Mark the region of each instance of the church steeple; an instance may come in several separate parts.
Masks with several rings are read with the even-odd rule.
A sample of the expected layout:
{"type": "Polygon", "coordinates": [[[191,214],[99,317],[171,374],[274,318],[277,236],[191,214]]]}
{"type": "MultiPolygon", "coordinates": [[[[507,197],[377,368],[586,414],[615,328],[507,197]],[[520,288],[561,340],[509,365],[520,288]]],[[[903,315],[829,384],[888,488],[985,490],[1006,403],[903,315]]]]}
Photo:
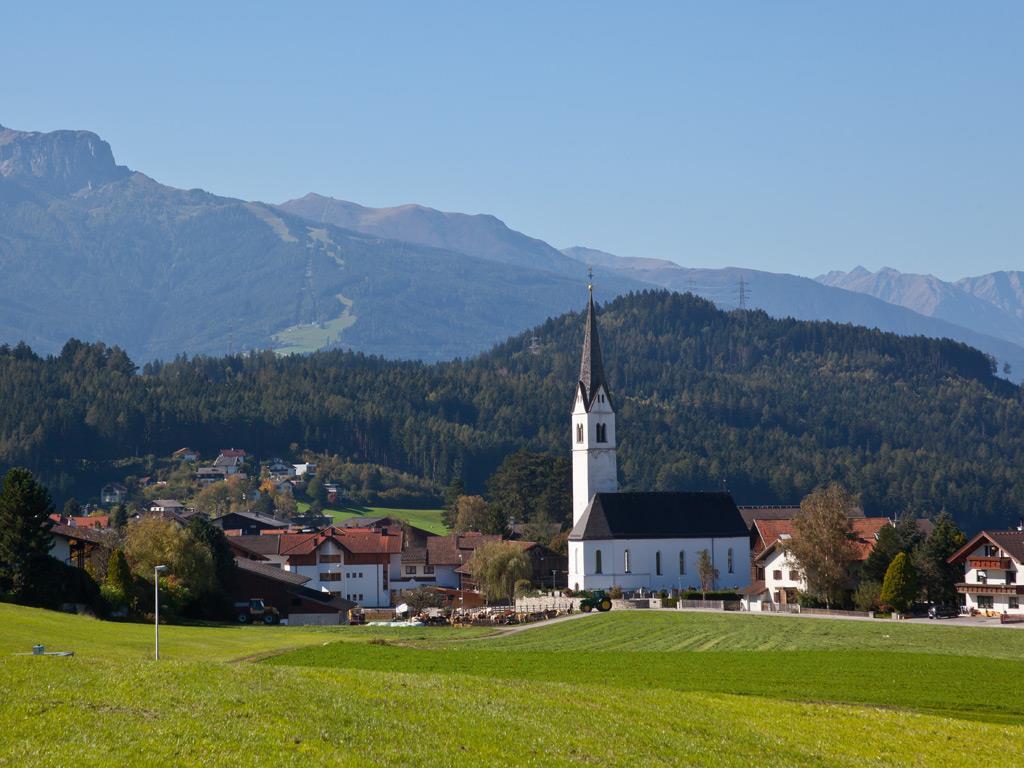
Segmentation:
{"type": "Polygon", "coordinates": [[[585,410],[589,412],[596,396],[598,389],[602,387],[607,396],[608,388],[605,376],[599,339],[595,306],[593,296],[593,285],[589,284],[589,300],[579,378],[580,393],[582,397],[585,410]]]}
{"type": "Polygon", "coordinates": [[[573,511],[573,523],[578,523],[595,493],[617,491],[617,477],[615,415],[609,397],[598,333],[596,311],[591,280],[582,356],[572,413],[573,511]]]}

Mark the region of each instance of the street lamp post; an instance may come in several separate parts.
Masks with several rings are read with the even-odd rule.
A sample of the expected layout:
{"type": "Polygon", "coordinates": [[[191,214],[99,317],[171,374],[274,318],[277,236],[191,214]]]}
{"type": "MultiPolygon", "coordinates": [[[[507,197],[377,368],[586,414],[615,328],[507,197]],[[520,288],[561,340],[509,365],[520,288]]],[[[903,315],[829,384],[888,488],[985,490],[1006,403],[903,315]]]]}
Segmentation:
{"type": "Polygon", "coordinates": [[[167,565],[156,565],[154,568],[154,599],[155,611],[154,616],[155,638],[155,660],[159,660],[159,574],[167,570],[167,565]]]}

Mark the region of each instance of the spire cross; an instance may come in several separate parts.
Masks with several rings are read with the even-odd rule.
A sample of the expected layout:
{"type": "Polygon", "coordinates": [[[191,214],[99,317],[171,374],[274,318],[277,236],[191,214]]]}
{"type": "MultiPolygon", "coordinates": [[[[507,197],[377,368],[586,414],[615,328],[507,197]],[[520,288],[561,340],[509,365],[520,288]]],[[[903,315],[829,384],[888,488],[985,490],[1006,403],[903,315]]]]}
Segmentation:
{"type": "Polygon", "coordinates": [[[592,295],[593,292],[593,271],[592,266],[588,266],[588,289],[592,295]]]}

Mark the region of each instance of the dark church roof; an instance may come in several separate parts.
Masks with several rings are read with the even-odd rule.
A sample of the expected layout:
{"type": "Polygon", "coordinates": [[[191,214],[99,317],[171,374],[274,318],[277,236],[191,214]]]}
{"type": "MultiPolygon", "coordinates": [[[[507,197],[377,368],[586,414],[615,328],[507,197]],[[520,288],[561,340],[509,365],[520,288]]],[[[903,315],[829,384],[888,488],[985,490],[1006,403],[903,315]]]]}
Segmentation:
{"type": "Polygon", "coordinates": [[[588,308],[578,386],[579,392],[582,396],[585,410],[589,412],[599,387],[603,387],[607,397],[609,389],[606,381],[598,333],[595,307],[591,290],[588,308]]]}
{"type": "Polygon", "coordinates": [[[570,534],[569,540],[698,538],[725,537],[747,537],[748,529],[730,493],[721,492],[622,492],[622,493],[597,493],[570,534]]]}

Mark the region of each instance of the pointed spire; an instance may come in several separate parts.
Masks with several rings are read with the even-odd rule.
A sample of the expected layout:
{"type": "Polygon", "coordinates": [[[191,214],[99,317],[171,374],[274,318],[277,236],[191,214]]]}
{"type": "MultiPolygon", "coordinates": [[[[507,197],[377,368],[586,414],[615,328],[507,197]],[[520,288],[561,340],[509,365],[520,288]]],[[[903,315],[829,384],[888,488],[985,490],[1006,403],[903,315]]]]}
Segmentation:
{"type": "Polygon", "coordinates": [[[582,391],[585,410],[589,411],[598,388],[603,387],[607,395],[608,388],[605,376],[597,326],[596,311],[593,296],[592,271],[589,276],[591,281],[588,285],[589,296],[588,309],[585,328],[585,333],[579,378],[579,385],[582,391]]]}

